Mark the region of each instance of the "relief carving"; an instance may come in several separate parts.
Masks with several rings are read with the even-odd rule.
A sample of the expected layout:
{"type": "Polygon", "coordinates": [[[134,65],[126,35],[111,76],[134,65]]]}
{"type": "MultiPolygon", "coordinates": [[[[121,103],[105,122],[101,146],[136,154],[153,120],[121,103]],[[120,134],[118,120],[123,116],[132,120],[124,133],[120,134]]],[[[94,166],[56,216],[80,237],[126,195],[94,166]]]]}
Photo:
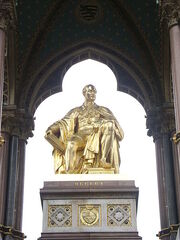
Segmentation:
{"type": "Polygon", "coordinates": [[[175,25],[179,24],[180,20],[180,7],[179,3],[175,0],[166,0],[162,1],[162,0],[160,2],[160,18],[161,22],[162,22],[166,21],[168,25],[169,29],[170,28],[175,25]]]}
{"type": "Polygon", "coordinates": [[[70,205],[49,205],[48,208],[48,227],[71,227],[72,225],[72,206],[70,205]]]}
{"type": "Polygon", "coordinates": [[[0,0],[0,29],[5,30],[6,30],[8,25],[13,26],[14,26],[15,20],[15,15],[14,11],[15,7],[14,5],[14,1],[2,0],[0,0]]]}
{"type": "Polygon", "coordinates": [[[92,205],[88,204],[86,205],[79,205],[78,208],[78,220],[79,226],[84,226],[88,227],[101,226],[101,206],[99,205],[92,205]]]}
{"type": "Polygon", "coordinates": [[[130,204],[108,204],[107,207],[107,225],[110,226],[130,226],[132,225],[131,220],[131,208],[130,204]]]}
{"type": "Polygon", "coordinates": [[[27,140],[28,138],[33,136],[32,130],[33,132],[34,128],[34,119],[32,115],[27,113],[22,109],[16,109],[16,107],[15,106],[10,108],[9,106],[5,106],[3,107],[2,118],[2,132],[5,132],[11,134],[9,135],[14,135],[19,137],[21,139],[27,140]]]}

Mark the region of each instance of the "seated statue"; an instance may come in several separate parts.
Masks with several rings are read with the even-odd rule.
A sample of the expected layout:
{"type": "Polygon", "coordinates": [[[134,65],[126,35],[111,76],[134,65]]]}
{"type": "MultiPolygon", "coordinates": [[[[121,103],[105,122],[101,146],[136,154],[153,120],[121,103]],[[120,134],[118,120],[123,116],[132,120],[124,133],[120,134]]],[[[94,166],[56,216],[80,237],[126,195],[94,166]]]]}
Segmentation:
{"type": "Polygon", "coordinates": [[[104,107],[95,104],[95,100],[97,91],[93,85],[88,85],[83,88],[83,94],[85,98],[85,103],[81,106],[73,109],[62,119],[56,122],[49,127],[46,132],[45,138],[51,143],[54,148],[53,152],[55,172],[56,174],[63,173],[89,173],[89,169],[114,169],[114,173],[119,173],[120,158],[119,151],[119,143],[123,138],[124,134],[122,129],[110,110],[104,107]]]}

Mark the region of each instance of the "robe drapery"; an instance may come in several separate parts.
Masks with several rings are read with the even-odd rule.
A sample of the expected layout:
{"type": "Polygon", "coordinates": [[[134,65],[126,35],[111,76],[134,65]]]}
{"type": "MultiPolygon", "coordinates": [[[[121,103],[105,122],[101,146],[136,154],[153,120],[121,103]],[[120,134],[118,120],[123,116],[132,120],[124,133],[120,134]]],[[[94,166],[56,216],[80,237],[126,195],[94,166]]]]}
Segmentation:
{"type": "Polygon", "coordinates": [[[102,150],[101,142],[103,134],[111,134],[111,144],[110,149],[108,153],[108,157],[106,161],[111,164],[114,169],[115,167],[115,173],[119,172],[120,159],[119,148],[119,141],[123,140],[124,133],[118,122],[109,109],[98,105],[94,104],[93,109],[94,116],[90,119],[91,121],[92,131],[85,139],[81,137],[80,130],[81,122],[87,120],[82,116],[82,112],[86,113],[86,107],[83,105],[79,107],[73,109],[62,119],[56,122],[49,127],[47,131],[51,130],[51,132],[57,136],[60,144],[61,144],[61,149],[54,148],[53,152],[54,158],[54,167],[55,173],[67,173],[70,163],[65,160],[65,154],[68,141],[72,141],[72,139],[79,141],[79,142],[84,141],[83,144],[80,144],[77,150],[77,160],[73,163],[74,165],[73,173],[85,173],[85,170],[83,164],[86,161],[90,160],[93,167],[99,167],[99,163],[98,161],[101,157],[103,149],[102,150]],[[107,133],[105,131],[103,128],[110,121],[112,125],[112,131],[107,133]]]}

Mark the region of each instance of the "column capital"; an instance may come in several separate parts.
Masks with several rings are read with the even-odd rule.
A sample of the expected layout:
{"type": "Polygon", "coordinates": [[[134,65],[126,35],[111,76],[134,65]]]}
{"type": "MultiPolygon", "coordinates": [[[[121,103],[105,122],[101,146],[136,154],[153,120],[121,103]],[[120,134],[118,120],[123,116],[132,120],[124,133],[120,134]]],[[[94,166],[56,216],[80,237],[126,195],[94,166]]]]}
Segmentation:
{"type": "Polygon", "coordinates": [[[12,0],[0,0],[0,29],[4,30],[5,32],[7,28],[10,24],[10,26],[14,26],[15,18],[15,8],[14,1],[12,0]]]}
{"type": "Polygon", "coordinates": [[[157,138],[161,137],[162,134],[166,134],[167,133],[172,134],[175,130],[175,124],[174,109],[173,104],[165,104],[165,105],[153,108],[148,110],[146,118],[147,118],[146,122],[146,126],[148,130],[147,135],[149,136],[153,136],[154,142],[157,138]]]}
{"type": "Polygon", "coordinates": [[[32,130],[33,132],[34,128],[34,120],[33,116],[28,113],[23,110],[25,109],[16,109],[16,107],[14,106],[5,106],[7,107],[3,107],[2,120],[2,132],[5,132],[11,134],[9,135],[14,135],[19,137],[21,139],[27,140],[28,138],[33,136],[32,130]]]}
{"type": "Polygon", "coordinates": [[[176,0],[160,0],[159,4],[160,8],[160,21],[163,22],[165,21],[167,23],[168,27],[169,28],[170,28],[175,25],[178,25],[180,22],[180,5],[178,1],[176,0]]]}

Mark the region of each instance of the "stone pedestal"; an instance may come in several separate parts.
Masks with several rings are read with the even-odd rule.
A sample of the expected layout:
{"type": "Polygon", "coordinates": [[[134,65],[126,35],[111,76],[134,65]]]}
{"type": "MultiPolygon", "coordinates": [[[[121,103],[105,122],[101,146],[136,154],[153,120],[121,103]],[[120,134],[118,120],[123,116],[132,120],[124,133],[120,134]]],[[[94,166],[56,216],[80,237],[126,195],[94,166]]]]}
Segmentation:
{"type": "Polygon", "coordinates": [[[43,228],[41,236],[38,240],[77,239],[117,239],[126,240],[133,239],[131,240],[142,239],[138,235],[137,231],[136,214],[138,195],[138,188],[135,187],[134,181],[60,181],[58,182],[45,182],[43,188],[40,192],[43,209],[43,228]]]}

